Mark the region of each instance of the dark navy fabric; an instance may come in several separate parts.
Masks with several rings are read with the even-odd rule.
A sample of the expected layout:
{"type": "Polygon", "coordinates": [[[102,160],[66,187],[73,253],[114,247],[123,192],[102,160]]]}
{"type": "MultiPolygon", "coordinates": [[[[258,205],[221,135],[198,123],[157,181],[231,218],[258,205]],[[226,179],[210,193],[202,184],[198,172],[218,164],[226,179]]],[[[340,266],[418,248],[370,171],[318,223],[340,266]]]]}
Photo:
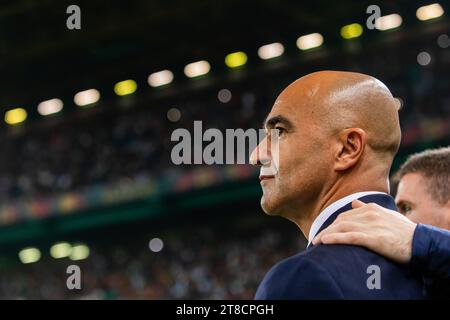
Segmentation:
{"type": "MultiPolygon", "coordinates": [[[[320,245],[316,246],[310,245],[306,250],[284,260],[278,263],[270,269],[259,286],[255,296],[256,300],[267,299],[425,299],[429,297],[421,276],[412,272],[408,265],[397,264],[373,252],[359,246],[343,245],[320,245]],[[374,282],[373,277],[374,273],[379,274],[380,288],[373,287],[374,282]],[[374,271],[378,267],[379,273],[374,271]]],[[[360,198],[364,203],[373,202],[390,209],[396,210],[394,200],[390,196],[382,194],[372,194],[360,198]]],[[[322,226],[319,232],[331,224],[337,217],[341,213],[351,209],[351,202],[332,214],[322,226]]]]}
{"type": "Polygon", "coordinates": [[[428,291],[432,294],[433,298],[437,298],[450,299],[450,231],[441,229],[428,225],[418,224],[415,230],[413,238],[412,255],[410,266],[414,271],[419,272],[423,275],[428,291]]]}

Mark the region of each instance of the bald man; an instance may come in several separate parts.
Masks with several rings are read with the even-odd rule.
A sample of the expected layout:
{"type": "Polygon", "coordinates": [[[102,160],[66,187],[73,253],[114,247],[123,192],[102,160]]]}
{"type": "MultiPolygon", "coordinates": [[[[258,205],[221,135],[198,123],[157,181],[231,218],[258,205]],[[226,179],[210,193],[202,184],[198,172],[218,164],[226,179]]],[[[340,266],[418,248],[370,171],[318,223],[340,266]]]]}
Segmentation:
{"type": "Polygon", "coordinates": [[[366,202],[372,202],[389,209],[395,209],[395,202],[388,194],[388,176],[393,158],[398,149],[401,136],[396,101],[383,83],[373,77],[358,73],[334,71],[322,71],[307,75],[290,84],[278,97],[265,122],[268,134],[251,155],[251,163],[261,167],[260,179],[263,192],[261,203],[263,210],[269,215],[279,215],[294,222],[309,241],[307,250],[278,263],[266,274],[255,295],[256,299],[425,299],[421,278],[410,273],[404,267],[362,247],[343,245],[312,245],[311,240],[337,218],[339,214],[351,208],[351,202],[356,199],[366,202]],[[271,139],[275,129],[277,139],[271,139]]]}

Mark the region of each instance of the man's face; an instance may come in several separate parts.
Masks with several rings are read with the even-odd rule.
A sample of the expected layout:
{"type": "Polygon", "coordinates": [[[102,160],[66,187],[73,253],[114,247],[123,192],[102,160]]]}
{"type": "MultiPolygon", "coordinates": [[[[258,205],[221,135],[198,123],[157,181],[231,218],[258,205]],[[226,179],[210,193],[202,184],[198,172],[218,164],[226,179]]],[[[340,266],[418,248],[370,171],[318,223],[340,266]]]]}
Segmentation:
{"type": "Polygon", "coordinates": [[[402,177],[399,183],[397,193],[395,200],[400,212],[414,222],[417,223],[427,224],[450,230],[450,209],[448,205],[442,205],[437,201],[433,199],[428,189],[429,183],[430,183],[427,178],[418,173],[408,173],[402,177]]]}
{"type": "Polygon", "coordinates": [[[265,122],[268,135],[253,152],[251,156],[251,164],[261,163],[260,177],[263,194],[261,201],[261,205],[264,211],[269,214],[285,216],[299,208],[301,203],[317,196],[330,169],[329,161],[330,156],[326,154],[328,150],[327,146],[328,140],[324,138],[325,134],[320,130],[313,118],[313,113],[308,106],[299,104],[293,105],[291,97],[287,94],[282,93],[275,103],[265,122]],[[271,129],[278,130],[278,139],[267,146],[267,139],[271,140],[271,129]],[[272,169],[277,166],[276,172],[272,169]]]}

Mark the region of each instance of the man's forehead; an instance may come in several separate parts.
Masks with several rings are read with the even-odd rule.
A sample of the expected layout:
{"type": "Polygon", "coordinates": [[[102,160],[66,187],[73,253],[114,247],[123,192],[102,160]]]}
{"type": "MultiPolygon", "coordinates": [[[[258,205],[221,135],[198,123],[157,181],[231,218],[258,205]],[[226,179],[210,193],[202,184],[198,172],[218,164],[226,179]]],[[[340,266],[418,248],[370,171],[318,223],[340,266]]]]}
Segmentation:
{"type": "Polygon", "coordinates": [[[320,89],[320,83],[307,81],[302,81],[300,79],[290,85],[281,92],[274,103],[273,108],[294,109],[296,110],[308,108],[312,105],[317,105],[316,101],[323,100],[325,97],[320,89]]]}
{"type": "Polygon", "coordinates": [[[270,112],[264,122],[264,126],[267,122],[267,121],[274,117],[287,119],[294,125],[300,118],[304,123],[309,116],[310,112],[307,111],[313,108],[320,108],[323,103],[315,103],[323,98],[319,90],[321,86],[320,81],[307,78],[301,78],[295,81],[285,88],[279,95],[275,101],[270,112]]]}
{"type": "Polygon", "coordinates": [[[326,87],[327,83],[323,80],[318,79],[314,78],[303,77],[303,78],[298,79],[286,87],[280,94],[279,98],[294,99],[309,99],[313,98],[318,95],[320,95],[323,90],[319,89],[324,86],[326,87]]]}
{"type": "Polygon", "coordinates": [[[423,183],[425,182],[422,177],[419,173],[407,173],[400,179],[398,184],[397,191],[397,195],[396,200],[400,196],[400,200],[411,200],[416,197],[418,193],[423,192],[423,183]]]}
{"type": "Polygon", "coordinates": [[[300,98],[296,99],[289,99],[280,95],[274,103],[270,112],[266,119],[268,119],[273,116],[280,115],[286,118],[288,118],[293,121],[301,116],[299,115],[305,112],[309,107],[309,101],[300,98]]]}
{"type": "Polygon", "coordinates": [[[271,111],[268,115],[280,114],[287,115],[293,112],[297,109],[298,109],[298,101],[293,99],[288,99],[280,95],[276,100],[273,105],[271,111]]]}
{"type": "Polygon", "coordinates": [[[294,114],[293,107],[285,102],[285,101],[281,99],[277,99],[274,103],[271,110],[264,120],[263,124],[266,125],[270,122],[273,123],[274,120],[283,120],[294,121],[293,112],[294,114]]]}
{"type": "Polygon", "coordinates": [[[409,186],[414,186],[422,184],[427,181],[427,178],[423,176],[423,174],[419,172],[410,172],[405,174],[400,178],[399,184],[401,183],[402,185],[409,186]]]}

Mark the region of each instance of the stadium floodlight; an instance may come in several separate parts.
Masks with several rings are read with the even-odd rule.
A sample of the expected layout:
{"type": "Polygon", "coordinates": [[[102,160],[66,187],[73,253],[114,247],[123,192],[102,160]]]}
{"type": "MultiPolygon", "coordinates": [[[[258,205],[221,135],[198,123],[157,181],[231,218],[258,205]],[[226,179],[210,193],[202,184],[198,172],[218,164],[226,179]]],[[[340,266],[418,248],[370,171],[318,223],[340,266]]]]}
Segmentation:
{"type": "Polygon", "coordinates": [[[66,242],[61,242],[53,245],[50,249],[50,254],[53,258],[58,259],[67,257],[71,254],[72,248],[70,244],[66,242]]]}
{"type": "Polygon", "coordinates": [[[77,93],[74,97],[74,103],[78,106],[85,106],[93,104],[99,101],[100,97],[100,94],[98,90],[94,89],[89,89],[77,93]]]}
{"type": "Polygon", "coordinates": [[[119,96],[123,96],[128,95],[134,93],[137,89],[137,84],[134,80],[130,79],[122,81],[121,81],[115,84],[114,89],[115,93],[119,96]]]}
{"type": "Polygon", "coordinates": [[[296,42],[297,47],[301,50],[308,50],[313,48],[320,47],[323,43],[323,36],[319,33],[311,33],[313,34],[304,35],[299,37],[296,42]]]}
{"type": "Polygon", "coordinates": [[[246,64],[248,59],[247,56],[248,55],[244,52],[240,51],[238,52],[234,52],[227,55],[226,54],[225,60],[225,64],[230,68],[235,68],[240,67],[246,64]]]}
{"type": "Polygon", "coordinates": [[[269,44],[260,47],[258,50],[258,55],[261,59],[266,60],[275,58],[281,56],[284,52],[284,46],[280,43],[277,42],[269,44]]]}
{"type": "Polygon", "coordinates": [[[173,73],[169,70],[161,70],[163,71],[156,72],[149,75],[148,80],[148,84],[152,87],[157,87],[161,86],[166,85],[172,82],[174,77],[173,73]]]}
{"type": "Polygon", "coordinates": [[[380,30],[381,31],[385,31],[397,28],[398,27],[402,24],[402,19],[400,15],[398,14],[389,14],[391,15],[382,16],[376,20],[375,25],[376,29],[380,30]]]}
{"type": "Polygon", "coordinates": [[[342,27],[340,31],[340,35],[346,40],[356,38],[362,35],[363,31],[363,27],[360,24],[356,23],[351,23],[353,24],[346,25],[342,27]]]}
{"type": "Polygon", "coordinates": [[[40,103],[37,108],[39,114],[43,116],[46,116],[60,112],[63,108],[63,101],[57,98],[53,99],[47,100],[40,103]]]}
{"type": "Polygon", "coordinates": [[[435,3],[428,5],[417,8],[416,15],[419,20],[424,21],[441,17],[444,13],[444,11],[442,7],[439,3],[435,3]]]}
{"type": "Polygon", "coordinates": [[[16,125],[21,123],[25,121],[26,120],[28,115],[26,110],[22,108],[15,108],[6,112],[4,118],[5,122],[10,125],[16,125]]]}
{"type": "Polygon", "coordinates": [[[210,70],[210,65],[206,60],[202,60],[200,61],[194,62],[189,64],[185,66],[184,71],[184,73],[187,77],[192,78],[198,77],[207,74],[210,70]]]}
{"type": "Polygon", "coordinates": [[[81,260],[85,259],[89,257],[90,251],[89,247],[83,244],[78,244],[73,246],[72,245],[72,249],[69,258],[74,261],[81,260]]]}
{"type": "Polygon", "coordinates": [[[34,247],[29,247],[21,250],[18,254],[20,260],[23,264],[27,264],[37,262],[41,258],[41,254],[40,250],[34,247]]]}

